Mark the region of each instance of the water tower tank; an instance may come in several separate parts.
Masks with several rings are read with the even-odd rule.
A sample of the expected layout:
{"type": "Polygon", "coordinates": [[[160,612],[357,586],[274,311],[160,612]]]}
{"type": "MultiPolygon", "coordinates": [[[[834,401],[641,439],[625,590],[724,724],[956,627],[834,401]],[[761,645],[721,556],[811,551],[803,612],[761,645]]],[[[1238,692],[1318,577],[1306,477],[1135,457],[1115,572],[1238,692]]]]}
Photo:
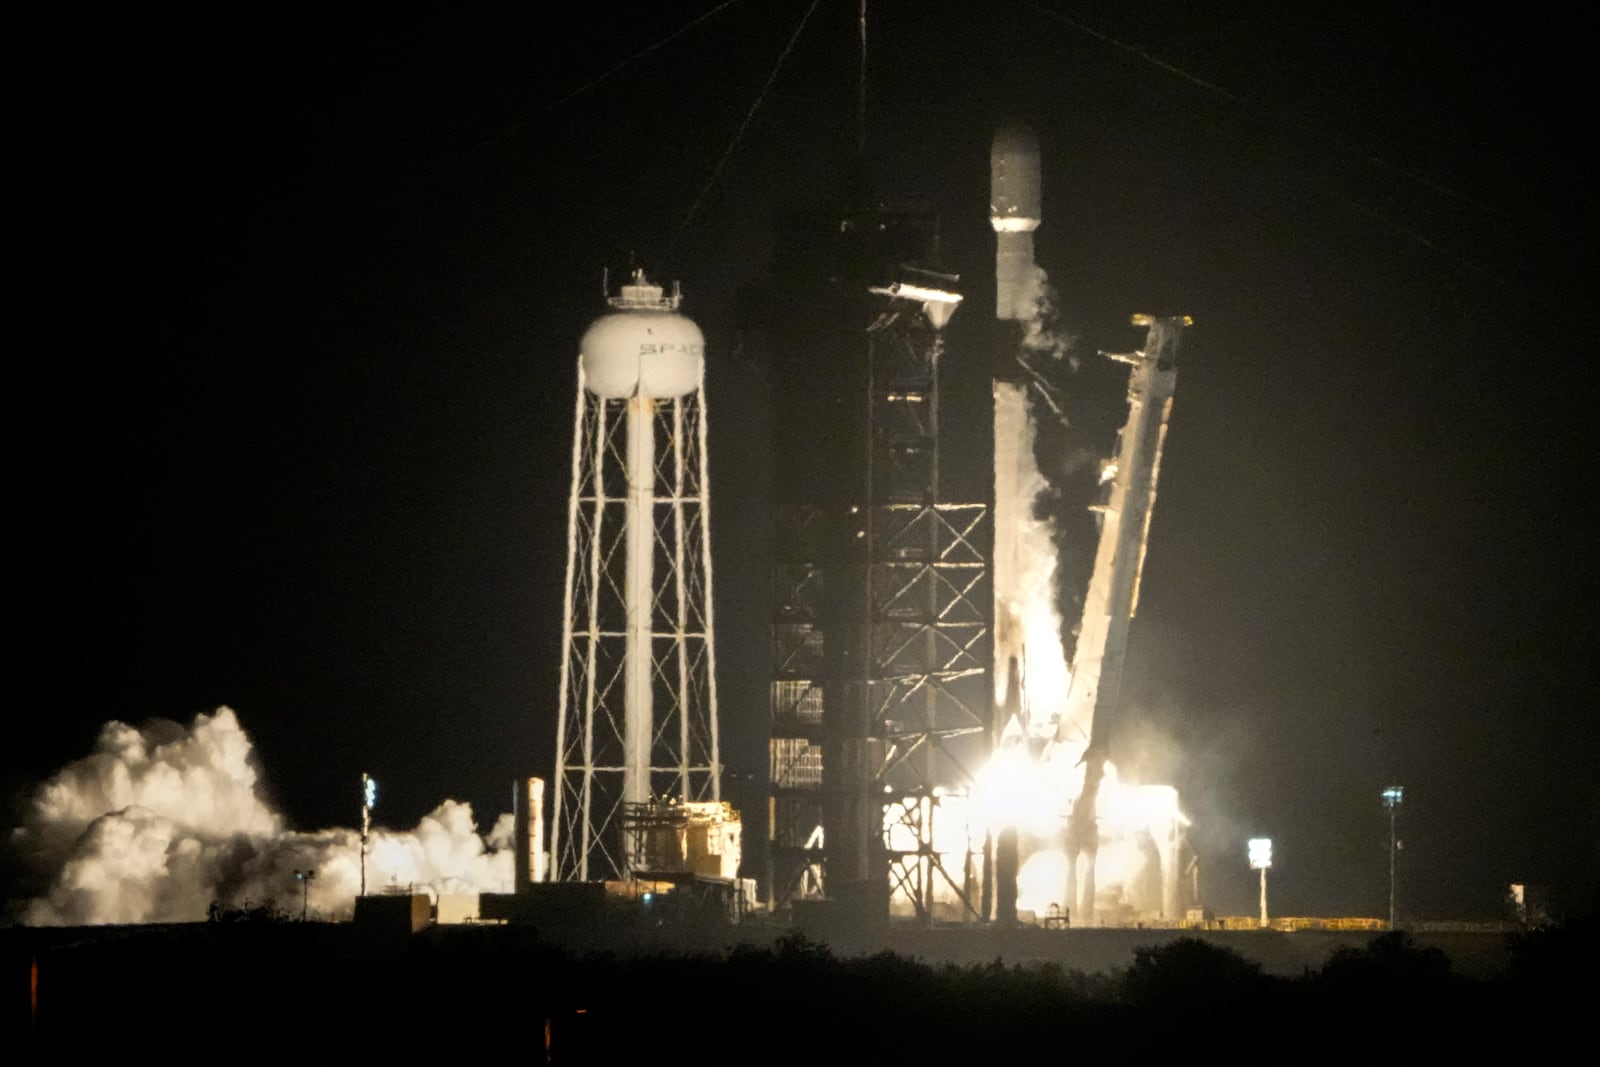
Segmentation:
{"type": "Polygon", "coordinates": [[[703,333],[680,313],[676,285],[669,296],[637,270],[581,339],[568,509],[566,585],[556,768],[551,809],[551,876],[559,881],[625,880],[651,868],[647,834],[636,832],[654,802],[721,803],[713,631],[703,333]]]}
{"type": "Polygon", "coordinates": [[[635,271],[632,282],[621,287],[621,294],[608,300],[613,310],[594,322],[582,338],[580,350],[586,388],[596,396],[616,400],[638,395],[665,399],[686,396],[699,388],[704,351],[704,337],[694,322],[676,311],[681,298],[676,294],[665,295],[661,287],[650,283],[641,271],[635,271]]]}

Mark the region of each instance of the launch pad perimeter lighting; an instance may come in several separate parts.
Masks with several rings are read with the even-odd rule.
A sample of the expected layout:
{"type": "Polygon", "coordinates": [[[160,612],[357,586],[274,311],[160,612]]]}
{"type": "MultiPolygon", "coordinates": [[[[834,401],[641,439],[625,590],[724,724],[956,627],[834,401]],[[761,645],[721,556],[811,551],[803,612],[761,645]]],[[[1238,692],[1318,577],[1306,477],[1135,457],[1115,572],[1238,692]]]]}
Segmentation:
{"type": "Polygon", "coordinates": [[[1403,786],[1389,786],[1380,794],[1389,814],[1389,929],[1394,929],[1397,922],[1397,853],[1400,847],[1396,834],[1396,824],[1397,810],[1403,802],[1403,786]]]}
{"type": "Polygon", "coordinates": [[[310,882],[315,879],[316,873],[315,869],[301,870],[297,869],[294,873],[297,880],[301,881],[303,890],[301,922],[306,921],[308,913],[308,898],[310,882]]]}
{"type": "Polygon", "coordinates": [[[1260,926],[1265,929],[1268,924],[1266,873],[1272,864],[1272,843],[1270,838],[1252,838],[1247,843],[1248,855],[1251,868],[1260,870],[1260,926]]]}
{"type": "Polygon", "coordinates": [[[367,848],[370,831],[371,813],[376,804],[377,788],[377,781],[364,771],[362,775],[362,798],[360,848],[360,895],[365,897],[366,881],[366,866],[367,848]]]}

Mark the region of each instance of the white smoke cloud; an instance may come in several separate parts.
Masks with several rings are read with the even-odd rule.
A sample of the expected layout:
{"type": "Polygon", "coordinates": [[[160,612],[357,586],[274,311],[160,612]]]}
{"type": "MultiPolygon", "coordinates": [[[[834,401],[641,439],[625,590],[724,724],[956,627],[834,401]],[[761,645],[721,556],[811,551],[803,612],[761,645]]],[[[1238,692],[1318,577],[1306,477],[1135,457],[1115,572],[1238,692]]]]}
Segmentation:
{"type": "Polygon", "coordinates": [[[1028,353],[1045,355],[1056,361],[1066,360],[1072,372],[1078,369],[1080,358],[1076,351],[1078,337],[1058,326],[1056,294],[1044,269],[1034,265],[1026,276],[1018,304],[1028,312],[1021,320],[1023,328],[1022,347],[1028,353]]]}
{"type": "MultiPolygon", "coordinates": [[[[205,919],[213,901],[225,907],[263,906],[327,918],[349,918],[361,883],[360,831],[341,827],[309,833],[292,832],[261,798],[251,742],[231,709],[197,716],[189,728],[163,721],[139,730],[117,721],[103,727],[93,753],[63,768],[35,793],[25,825],[13,832],[11,844],[33,868],[48,877],[48,890],[21,907],[21,920],[30,925],[58,925],[195,921],[205,919]],[[309,883],[299,882],[296,871],[316,871],[309,883]]],[[[486,839],[478,834],[470,805],[447,799],[408,833],[377,829],[368,836],[367,883],[370,890],[396,885],[446,893],[510,890],[513,878],[511,815],[501,815],[486,839]]]]}

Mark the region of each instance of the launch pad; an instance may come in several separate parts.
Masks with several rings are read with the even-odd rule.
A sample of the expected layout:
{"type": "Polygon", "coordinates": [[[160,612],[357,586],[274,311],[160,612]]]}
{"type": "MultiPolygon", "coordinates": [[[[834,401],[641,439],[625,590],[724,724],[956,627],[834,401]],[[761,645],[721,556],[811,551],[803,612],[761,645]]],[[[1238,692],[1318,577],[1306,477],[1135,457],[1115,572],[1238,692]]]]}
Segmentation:
{"type": "MultiPolygon", "coordinates": [[[[1071,383],[1046,349],[1045,274],[1034,262],[1033,236],[1043,220],[1038,145],[1030,131],[1011,126],[997,133],[991,156],[991,220],[996,237],[992,481],[956,488],[945,467],[946,373],[948,327],[966,296],[941,259],[939,215],[928,208],[851,207],[797,224],[776,265],[769,320],[784,326],[759,340],[772,365],[778,485],[766,839],[759,871],[767,904],[777,912],[847,915],[867,928],[892,920],[1073,926],[1179,924],[1190,904],[1180,878],[1187,820],[1171,785],[1123,782],[1111,758],[1122,709],[1121,686],[1187,318],[1134,315],[1147,336],[1140,351],[1103,355],[1127,365],[1126,420],[1083,507],[1098,531],[1081,612],[1063,588],[1062,541],[1035,504],[1050,489],[1041,420],[1063,419],[1057,398],[1071,383]]],[[[561,712],[553,799],[550,877],[557,881],[655,882],[665,873],[740,876],[741,822],[721,797],[711,586],[710,510],[702,335],[670,296],[637,271],[581,343],[572,468],[561,712]]]]}
{"type": "Polygon", "coordinates": [[[773,654],[769,895],[774,908],[813,911],[830,899],[848,913],[932,922],[1033,922],[1055,926],[1179,921],[1188,905],[1179,878],[1186,822],[1171,786],[1122,783],[1108,760],[1173,393],[1184,318],[1133,317],[1147,335],[1143,350],[1109,357],[1129,365],[1126,425],[1104,463],[1098,493],[1083,503],[1098,523],[1098,546],[1078,625],[1064,628],[1056,531],[1036,514],[1035,500],[1049,488],[1039,465],[1037,423],[1054,409],[1059,372],[1040,354],[1045,277],[1033,260],[1033,234],[1042,221],[1038,147],[1031,133],[1013,126],[997,134],[991,158],[991,217],[996,235],[993,477],[987,493],[950,500],[941,421],[954,405],[941,387],[947,325],[962,305],[960,282],[939,263],[939,219],[925,209],[847,213],[827,240],[801,235],[797,269],[777,285],[807,324],[777,340],[779,456],[805,457],[778,472],[787,497],[780,510],[773,654]],[[821,380],[834,417],[826,421],[803,401],[821,380]]]}

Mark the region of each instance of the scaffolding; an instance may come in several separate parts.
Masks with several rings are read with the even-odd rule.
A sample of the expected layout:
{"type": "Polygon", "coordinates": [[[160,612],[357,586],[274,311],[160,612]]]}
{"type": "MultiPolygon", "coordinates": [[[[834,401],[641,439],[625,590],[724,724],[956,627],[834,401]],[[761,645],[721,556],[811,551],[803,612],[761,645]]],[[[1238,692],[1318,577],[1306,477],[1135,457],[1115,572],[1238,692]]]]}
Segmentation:
{"type": "Polygon", "coordinates": [[[629,855],[634,859],[632,879],[672,880],[675,876],[692,875],[730,880],[737,880],[741,851],[741,821],[728,802],[686,802],[676,798],[656,798],[649,801],[623,804],[621,824],[629,855]]]}
{"type": "Polygon", "coordinates": [[[870,477],[867,523],[868,717],[878,759],[867,790],[882,803],[879,819],[889,911],[892,916],[967,921],[980,919],[985,846],[969,836],[966,803],[973,778],[987,755],[989,740],[987,508],[980,504],[941,502],[939,371],[944,327],[961,296],[937,285],[955,281],[918,272],[911,279],[871,291],[883,302],[868,332],[870,477]]]}
{"type": "Polygon", "coordinates": [[[795,505],[779,510],[775,551],[775,612],[772,631],[774,676],[771,687],[771,735],[769,743],[769,874],[771,899],[783,905],[795,899],[816,899],[823,895],[823,757],[825,642],[823,619],[824,573],[821,563],[824,515],[818,507],[795,505]]]}
{"type": "MultiPolygon", "coordinates": [[[[937,218],[930,212],[916,210],[851,216],[834,231],[844,236],[832,276],[846,280],[819,309],[833,315],[831,331],[795,344],[808,354],[802,368],[833,383],[829,424],[816,448],[827,451],[830,477],[812,479],[811,496],[777,511],[769,814],[770,897],[775,907],[819,896],[845,903],[863,919],[895,917],[962,921],[980,919],[985,843],[968,839],[967,793],[989,747],[989,520],[986,505],[942,500],[940,460],[940,373],[944,327],[962,300],[953,277],[912,266],[937,247],[937,218]]],[[[792,428],[817,433],[797,411],[792,428]]],[[[806,438],[798,431],[789,448],[802,453],[806,438]]],[[[815,456],[796,457],[817,472],[815,456]]]]}

